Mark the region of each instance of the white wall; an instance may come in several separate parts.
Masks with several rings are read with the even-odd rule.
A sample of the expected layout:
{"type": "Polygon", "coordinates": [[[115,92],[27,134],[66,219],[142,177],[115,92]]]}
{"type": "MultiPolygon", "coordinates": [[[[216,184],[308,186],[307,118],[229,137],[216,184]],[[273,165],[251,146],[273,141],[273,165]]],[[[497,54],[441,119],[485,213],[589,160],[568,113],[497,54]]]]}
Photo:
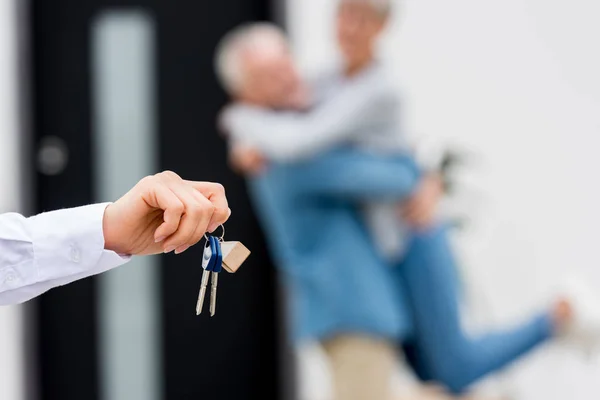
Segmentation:
{"type": "MultiPolygon", "coordinates": [[[[395,15],[395,21],[382,45],[384,58],[394,64],[408,102],[407,124],[411,132],[432,136],[443,142],[457,144],[477,155],[478,164],[465,177],[480,206],[474,225],[458,238],[458,244],[478,306],[485,303],[484,314],[494,322],[507,322],[542,304],[564,276],[575,274],[600,288],[600,254],[597,250],[597,227],[600,223],[600,192],[595,173],[600,169],[600,75],[600,53],[597,48],[600,35],[600,3],[594,0],[508,0],[498,1],[462,0],[404,0],[395,15]]],[[[552,348],[523,364],[509,388],[521,399],[587,399],[600,397],[600,383],[590,377],[600,374],[598,364],[584,362],[578,355],[560,348],[552,348]]],[[[288,23],[299,60],[304,67],[312,71],[328,64],[335,58],[332,29],[335,0],[288,0],[288,23]]]]}
{"type": "MultiPolygon", "coordinates": [[[[18,211],[21,204],[19,180],[19,153],[18,107],[16,85],[16,12],[15,7],[18,0],[0,0],[0,213],[8,211],[18,211]]],[[[0,307],[0,399],[13,400],[23,400],[23,369],[24,361],[22,345],[22,309],[18,307],[0,307]]]]}
{"type": "Polygon", "coordinates": [[[0,198],[0,211],[15,210],[20,204],[19,194],[16,190],[19,178],[14,169],[17,164],[18,153],[17,148],[18,133],[17,128],[18,117],[17,110],[15,78],[16,74],[15,53],[15,10],[16,0],[0,0],[0,94],[0,141],[0,184],[2,188],[0,198]]]}

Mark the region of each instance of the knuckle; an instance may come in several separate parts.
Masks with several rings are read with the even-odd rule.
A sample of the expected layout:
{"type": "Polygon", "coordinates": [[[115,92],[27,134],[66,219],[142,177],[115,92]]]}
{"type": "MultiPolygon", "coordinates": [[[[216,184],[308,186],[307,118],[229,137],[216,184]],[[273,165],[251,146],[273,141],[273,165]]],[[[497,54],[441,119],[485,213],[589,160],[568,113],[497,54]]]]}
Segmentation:
{"type": "Polygon", "coordinates": [[[170,180],[176,180],[181,179],[178,174],[175,173],[175,172],[168,170],[167,170],[157,174],[164,178],[170,180]]]}
{"type": "Polygon", "coordinates": [[[227,219],[230,217],[232,212],[230,208],[226,207],[226,208],[219,209],[219,211],[220,217],[221,217],[226,220],[227,219]]]}
{"type": "Polygon", "coordinates": [[[150,185],[156,181],[156,176],[150,175],[142,178],[139,182],[139,184],[144,185],[150,185]]]}
{"type": "Polygon", "coordinates": [[[189,204],[187,209],[186,212],[187,213],[194,217],[198,217],[202,215],[204,213],[205,207],[203,204],[198,201],[195,201],[190,204],[189,204]]]}
{"type": "Polygon", "coordinates": [[[213,189],[215,193],[220,194],[225,194],[225,187],[220,183],[213,183],[213,189]]]}
{"type": "Polygon", "coordinates": [[[215,209],[215,213],[218,217],[222,219],[226,219],[230,217],[231,211],[228,207],[220,207],[215,209]]]}
{"type": "Polygon", "coordinates": [[[176,212],[181,213],[184,211],[185,211],[185,207],[183,203],[180,201],[174,201],[172,205],[172,210],[176,212]]]}
{"type": "Polygon", "coordinates": [[[197,206],[198,213],[204,215],[204,214],[208,214],[212,215],[213,214],[215,210],[215,206],[208,200],[206,198],[202,198],[202,200],[198,201],[197,206]]]}
{"type": "Polygon", "coordinates": [[[206,207],[210,207],[214,205],[213,204],[207,197],[204,196],[201,196],[200,201],[201,204],[206,207]]]}
{"type": "Polygon", "coordinates": [[[215,214],[216,208],[213,204],[210,204],[206,205],[205,211],[208,215],[213,216],[215,214]]]}

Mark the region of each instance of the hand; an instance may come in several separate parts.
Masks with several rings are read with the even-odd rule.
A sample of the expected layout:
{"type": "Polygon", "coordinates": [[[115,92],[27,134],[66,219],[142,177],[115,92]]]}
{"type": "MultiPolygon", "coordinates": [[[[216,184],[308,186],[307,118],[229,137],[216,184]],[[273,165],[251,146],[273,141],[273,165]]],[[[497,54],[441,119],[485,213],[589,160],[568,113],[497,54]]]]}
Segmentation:
{"type": "Polygon", "coordinates": [[[282,106],[282,107],[286,109],[297,110],[306,110],[310,106],[312,99],[311,93],[307,85],[299,84],[294,91],[291,92],[282,106]]]}
{"type": "Polygon", "coordinates": [[[239,173],[253,176],[262,173],[266,168],[267,161],[260,152],[252,147],[241,145],[234,145],[231,149],[229,155],[229,162],[233,170],[239,173]]]}
{"type": "Polygon", "coordinates": [[[231,213],[228,205],[223,186],[216,183],[185,181],[173,172],[167,171],[143,179],[123,197],[107,207],[104,214],[103,225],[105,248],[121,254],[136,255],[147,255],[173,251],[177,254],[181,253],[198,242],[206,232],[211,232],[227,221],[231,213]]]}
{"type": "Polygon", "coordinates": [[[421,182],[417,190],[407,202],[402,205],[400,210],[402,216],[408,223],[417,228],[426,228],[432,225],[435,219],[439,202],[443,195],[443,184],[441,178],[436,174],[432,174],[425,177],[421,182]]]}

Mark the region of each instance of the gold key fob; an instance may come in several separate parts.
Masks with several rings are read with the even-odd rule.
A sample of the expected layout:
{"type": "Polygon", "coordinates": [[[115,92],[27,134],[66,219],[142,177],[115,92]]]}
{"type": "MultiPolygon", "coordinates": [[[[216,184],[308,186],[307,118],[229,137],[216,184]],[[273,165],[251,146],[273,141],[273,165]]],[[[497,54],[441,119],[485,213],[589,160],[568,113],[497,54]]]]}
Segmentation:
{"type": "Polygon", "coordinates": [[[241,242],[236,241],[232,242],[221,242],[222,258],[222,266],[226,271],[230,273],[234,273],[238,271],[241,266],[249,256],[251,254],[250,250],[245,247],[241,242]]]}

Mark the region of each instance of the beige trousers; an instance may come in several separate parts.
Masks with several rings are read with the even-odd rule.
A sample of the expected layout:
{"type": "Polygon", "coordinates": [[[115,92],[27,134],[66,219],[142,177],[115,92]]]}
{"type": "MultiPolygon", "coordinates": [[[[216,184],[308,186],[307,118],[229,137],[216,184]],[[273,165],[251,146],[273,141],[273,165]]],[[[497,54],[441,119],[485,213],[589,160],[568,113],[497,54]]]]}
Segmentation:
{"type": "Polygon", "coordinates": [[[330,360],[335,400],[392,400],[391,383],[397,358],[395,345],[384,340],[357,335],[343,335],[324,342],[323,346],[330,360]]]}
{"type": "MultiPolygon", "coordinates": [[[[397,348],[390,342],[383,340],[355,334],[339,336],[333,339],[323,342],[323,347],[329,358],[333,383],[334,400],[459,400],[449,395],[439,388],[427,386],[412,387],[404,393],[394,396],[392,388],[392,380],[399,357],[397,348]]],[[[467,397],[462,400],[475,400],[475,397],[467,397]]]]}

